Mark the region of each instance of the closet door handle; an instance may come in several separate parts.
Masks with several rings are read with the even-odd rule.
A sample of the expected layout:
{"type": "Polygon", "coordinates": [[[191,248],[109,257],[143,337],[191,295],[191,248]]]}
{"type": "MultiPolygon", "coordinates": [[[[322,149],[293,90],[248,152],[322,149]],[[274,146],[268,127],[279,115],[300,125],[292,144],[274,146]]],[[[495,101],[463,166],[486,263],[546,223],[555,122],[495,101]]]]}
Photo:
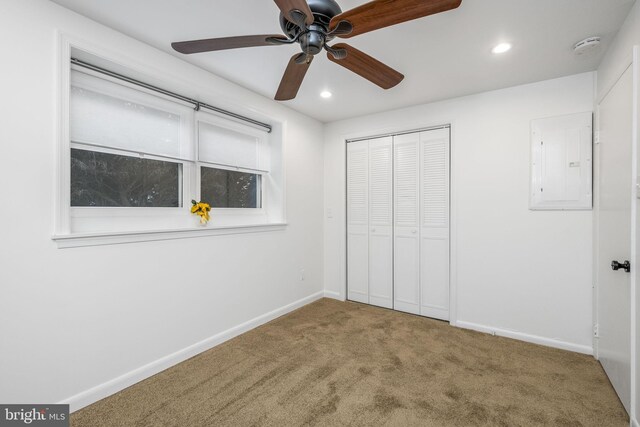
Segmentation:
{"type": "Polygon", "coordinates": [[[412,230],[412,234],[417,234],[417,230],[412,230]]]}
{"type": "Polygon", "coordinates": [[[375,232],[376,230],[377,229],[373,228],[372,227],[371,232],[375,232]]]}

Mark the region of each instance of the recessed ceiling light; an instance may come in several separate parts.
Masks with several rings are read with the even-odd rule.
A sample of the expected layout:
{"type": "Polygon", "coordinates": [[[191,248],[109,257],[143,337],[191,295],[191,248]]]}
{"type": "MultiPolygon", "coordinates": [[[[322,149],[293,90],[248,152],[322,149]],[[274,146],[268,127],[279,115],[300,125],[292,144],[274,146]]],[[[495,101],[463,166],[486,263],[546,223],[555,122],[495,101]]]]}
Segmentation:
{"type": "Polygon", "coordinates": [[[500,54],[504,53],[508,51],[512,48],[512,45],[508,43],[501,43],[497,45],[492,49],[492,53],[496,54],[500,54]]]}
{"type": "Polygon", "coordinates": [[[332,97],[332,93],[329,91],[325,91],[327,90],[323,91],[320,94],[321,97],[327,99],[332,97]]]}

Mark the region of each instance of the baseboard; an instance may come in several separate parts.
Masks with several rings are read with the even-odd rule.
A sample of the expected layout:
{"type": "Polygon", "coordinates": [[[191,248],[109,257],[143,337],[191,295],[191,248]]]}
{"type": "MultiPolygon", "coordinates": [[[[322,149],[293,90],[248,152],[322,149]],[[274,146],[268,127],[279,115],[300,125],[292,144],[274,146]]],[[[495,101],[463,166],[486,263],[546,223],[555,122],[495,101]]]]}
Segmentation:
{"type": "Polygon", "coordinates": [[[324,297],[338,300],[343,301],[344,301],[344,299],[339,292],[326,290],[324,292],[324,297]]]}
{"type": "Polygon", "coordinates": [[[586,354],[593,355],[593,348],[589,346],[581,345],[567,342],[560,340],[543,337],[529,334],[482,325],[471,322],[456,320],[455,326],[466,329],[468,329],[518,340],[546,346],[586,354]]]}
{"type": "Polygon", "coordinates": [[[301,307],[324,297],[326,292],[321,291],[245,322],[227,330],[150,363],[104,383],[65,399],[58,403],[69,404],[71,413],[98,401],[160,372],[250,330],[301,307]]]}

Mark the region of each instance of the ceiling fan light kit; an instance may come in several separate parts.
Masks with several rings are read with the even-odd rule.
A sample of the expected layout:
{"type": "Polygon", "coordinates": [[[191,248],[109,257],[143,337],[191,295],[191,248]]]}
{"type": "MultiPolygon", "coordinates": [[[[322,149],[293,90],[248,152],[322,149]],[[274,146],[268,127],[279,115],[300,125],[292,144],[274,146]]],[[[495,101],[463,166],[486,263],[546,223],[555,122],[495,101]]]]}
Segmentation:
{"type": "Polygon", "coordinates": [[[329,60],[357,74],[384,89],[389,89],[400,83],[404,78],[402,74],[379,61],[345,43],[328,44],[336,38],[349,38],[371,31],[457,8],[463,0],[374,0],[343,13],[336,0],[274,0],[280,11],[280,25],[285,35],[276,34],[217,38],[172,43],[172,47],[180,53],[187,54],[248,47],[288,45],[298,43],[302,52],[293,56],[290,60],[275,96],[276,100],[282,101],[294,99],[315,56],[325,50],[329,60]]]}

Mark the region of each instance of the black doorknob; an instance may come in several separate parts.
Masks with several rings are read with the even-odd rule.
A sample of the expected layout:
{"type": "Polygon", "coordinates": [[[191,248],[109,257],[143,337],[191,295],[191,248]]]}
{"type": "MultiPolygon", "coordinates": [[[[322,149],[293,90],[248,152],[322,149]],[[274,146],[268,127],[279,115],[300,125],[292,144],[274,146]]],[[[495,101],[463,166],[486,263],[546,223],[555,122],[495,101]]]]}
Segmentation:
{"type": "Polygon", "coordinates": [[[619,263],[619,262],[614,260],[614,261],[611,262],[611,265],[612,269],[616,271],[620,269],[621,268],[625,270],[625,272],[630,272],[630,262],[627,260],[626,259],[624,263],[619,263]]]}

